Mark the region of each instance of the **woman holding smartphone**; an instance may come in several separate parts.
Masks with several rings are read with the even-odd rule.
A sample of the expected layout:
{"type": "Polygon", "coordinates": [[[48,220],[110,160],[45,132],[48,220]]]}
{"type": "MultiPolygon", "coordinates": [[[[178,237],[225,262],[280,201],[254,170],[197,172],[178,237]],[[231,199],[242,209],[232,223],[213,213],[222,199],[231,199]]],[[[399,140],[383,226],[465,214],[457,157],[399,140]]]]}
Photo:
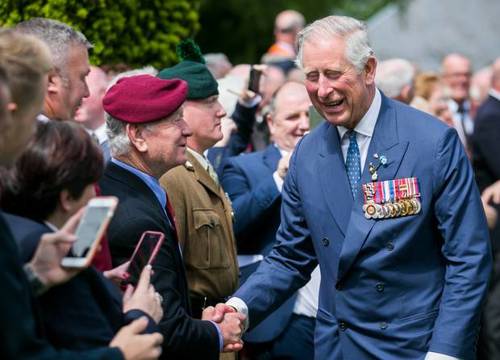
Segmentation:
{"type": "MultiPolygon", "coordinates": [[[[95,195],[94,184],[103,173],[103,162],[100,150],[87,133],[77,124],[66,122],[38,123],[35,134],[25,150],[15,163],[8,175],[2,196],[2,205],[4,210],[32,220],[37,223],[26,222],[16,238],[20,246],[24,261],[28,261],[37,245],[42,234],[55,231],[63,226],[68,219],[77,212],[95,195]]],[[[134,293],[129,287],[122,300],[122,295],[118,288],[98,271],[91,267],[80,273],[67,283],[52,288],[37,298],[41,309],[41,315],[45,331],[51,343],[58,348],[81,350],[107,345],[121,327],[139,317],[147,315],[150,321],[149,332],[154,331],[155,325],[162,316],[161,299],[149,283],[150,267],[144,270],[134,293]]],[[[9,217],[11,222],[17,220],[13,217],[9,217]]]]}

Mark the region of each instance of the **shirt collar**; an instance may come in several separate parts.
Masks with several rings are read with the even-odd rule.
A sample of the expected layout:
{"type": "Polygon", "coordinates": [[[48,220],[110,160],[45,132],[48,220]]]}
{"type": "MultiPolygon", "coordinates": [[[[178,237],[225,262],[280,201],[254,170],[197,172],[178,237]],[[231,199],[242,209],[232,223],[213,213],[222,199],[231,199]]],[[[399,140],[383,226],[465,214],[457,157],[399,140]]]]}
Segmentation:
{"type": "Polygon", "coordinates": [[[107,139],[106,130],[106,123],[103,123],[103,124],[93,131],[97,137],[99,141],[100,144],[104,143],[107,139]]]}
{"type": "Polygon", "coordinates": [[[494,89],[490,89],[489,91],[489,95],[500,101],[500,92],[494,89]]]}
{"type": "MultiPolygon", "coordinates": [[[[376,87],[374,98],[368,110],[356,126],[354,131],[367,137],[372,137],[374,130],[380,111],[382,101],[380,92],[376,87]]],[[[345,134],[349,129],[342,126],[337,126],[340,138],[341,140],[345,134]]]]}
{"type": "Polygon", "coordinates": [[[38,114],[36,118],[37,120],[38,121],[44,123],[49,122],[50,120],[47,116],[41,113],[39,114],[38,114]]]}
{"type": "Polygon", "coordinates": [[[148,186],[160,203],[165,210],[166,204],[166,193],[159,183],[158,179],[157,179],[150,175],[146,173],[141,171],[134,167],[126,163],[114,158],[111,158],[111,162],[124,169],[132,173],[138,177],[148,186]]]}
{"type": "Polygon", "coordinates": [[[188,147],[187,148],[187,149],[200,164],[204,169],[207,169],[209,165],[208,159],[203,155],[195,151],[188,147]]]}

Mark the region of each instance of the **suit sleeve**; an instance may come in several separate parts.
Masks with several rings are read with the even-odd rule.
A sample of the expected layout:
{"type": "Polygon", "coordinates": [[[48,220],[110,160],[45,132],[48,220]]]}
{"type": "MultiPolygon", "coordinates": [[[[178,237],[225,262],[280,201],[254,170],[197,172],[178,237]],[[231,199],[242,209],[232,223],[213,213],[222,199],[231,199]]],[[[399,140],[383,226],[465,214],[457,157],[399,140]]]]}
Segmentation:
{"type": "Polygon", "coordinates": [[[279,192],[272,176],[263,176],[257,186],[251,187],[247,177],[244,172],[235,160],[230,159],[224,168],[222,179],[222,186],[231,199],[235,217],[234,230],[236,237],[249,231],[252,227],[263,215],[280,196],[279,192]]]}
{"type": "Polygon", "coordinates": [[[269,255],[264,259],[256,272],[250,276],[243,286],[233,295],[240,298],[248,305],[249,313],[250,327],[257,325],[268,315],[277,308],[297,290],[309,281],[311,273],[317,265],[317,261],[311,238],[303,212],[303,206],[297,181],[298,158],[300,154],[300,142],[290,162],[290,167],[285,182],[282,195],[281,224],[277,233],[277,243],[269,255]]]}
{"type": "Polygon", "coordinates": [[[480,318],[481,309],[485,296],[491,268],[491,252],[487,227],[481,203],[471,167],[456,132],[449,128],[438,144],[435,158],[433,184],[435,191],[435,200],[434,209],[438,227],[443,240],[441,251],[446,262],[445,286],[443,291],[439,314],[436,320],[429,351],[467,359],[474,358],[474,352],[480,318]]]}
{"type": "Polygon", "coordinates": [[[472,140],[473,140],[473,162],[476,173],[476,178],[480,189],[482,190],[493,183],[500,178],[500,156],[498,156],[499,147],[498,144],[498,135],[500,132],[499,119],[494,117],[493,113],[489,113],[477,120],[477,121],[472,140]]]}

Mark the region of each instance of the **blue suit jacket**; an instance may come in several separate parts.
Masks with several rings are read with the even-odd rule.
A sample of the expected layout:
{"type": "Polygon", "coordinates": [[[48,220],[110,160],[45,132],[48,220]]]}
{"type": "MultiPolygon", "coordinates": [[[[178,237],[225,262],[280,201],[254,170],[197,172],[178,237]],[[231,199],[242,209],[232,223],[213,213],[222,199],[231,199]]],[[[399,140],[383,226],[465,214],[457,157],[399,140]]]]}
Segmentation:
{"type": "MultiPolygon", "coordinates": [[[[229,158],[225,166],[222,177],[222,186],[231,199],[235,216],[234,229],[237,242],[238,254],[258,254],[267,255],[276,241],[276,232],[280,223],[281,194],[278,190],[273,179],[273,174],[277,168],[281,155],[277,147],[270,144],[265,150],[229,158]]],[[[288,323],[292,314],[296,296],[292,296],[258,326],[244,335],[244,340],[250,342],[265,342],[273,340],[280,335],[288,323]]],[[[253,264],[241,268],[241,283],[245,282],[251,273],[255,271],[258,264],[253,264]]]]}
{"type": "MultiPolygon", "coordinates": [[[[259,269],[235,295],[243,299],[249,306],[250,323],[257,322],[295,290],[307,282],[318,261],[322,275],[315,338],[316,359],[423,359],[428,350],[465,359],[474,358],[474,348],[481,309],[491,268],[491,256],[486,223],[471,167],[455,131],[428,115],[383,97],[381,109],[370,145],[366,164],[373,159],[373,153],[384,154],[389,161],[378,169],[379,181],[416,176],[419,182],[422,207],[420,214],[383,220],[366,219],[362,212],[363,196],[361,188],[356,199],[352,199],[336,127],[325,122],[299,143],[293,155],[283,192],[282,221],[277,236],[278,243],[259,269]]],[[[362,177],[362,183],[371,182],[366,165],[362,177]]]]}

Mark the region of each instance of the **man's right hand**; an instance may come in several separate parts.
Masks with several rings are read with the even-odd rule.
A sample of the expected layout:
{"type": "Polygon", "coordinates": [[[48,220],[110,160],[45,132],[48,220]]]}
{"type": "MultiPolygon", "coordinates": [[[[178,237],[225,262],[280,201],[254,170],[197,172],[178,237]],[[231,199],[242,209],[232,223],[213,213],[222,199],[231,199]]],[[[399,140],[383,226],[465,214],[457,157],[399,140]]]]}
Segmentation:
{"type": "Polygon", "coordinates": [[[288,153],[281,158],[278,164],[277,170],[276,170],[279,176],[284,180],[288,171],[290,158],[291,158],[292,152],[288,153]]]}
{"type": "Polygon", "coordinates": [[[161,354],[161,346],[163,342],[163,336],[158,333],[141,335],[141,333],[147,326],[148,322],[146,316],[139,319],[126,326],[122,327],[110,343],[110,347],[118,347],[126,360],[156,360],[161,354]]]}
{"type": "Polygon", "coordinates": [[[238,312],[230,306],[223,304],[219,304],[215,307],[208,307],[203,311],[202,318],[204,320],[210,320],[216,322],[222,334],[224,343],[223,352],[229,352],[238,351],[243,348],[243,342],[241,339],[243,332],[245,315],[238,312]]]}

